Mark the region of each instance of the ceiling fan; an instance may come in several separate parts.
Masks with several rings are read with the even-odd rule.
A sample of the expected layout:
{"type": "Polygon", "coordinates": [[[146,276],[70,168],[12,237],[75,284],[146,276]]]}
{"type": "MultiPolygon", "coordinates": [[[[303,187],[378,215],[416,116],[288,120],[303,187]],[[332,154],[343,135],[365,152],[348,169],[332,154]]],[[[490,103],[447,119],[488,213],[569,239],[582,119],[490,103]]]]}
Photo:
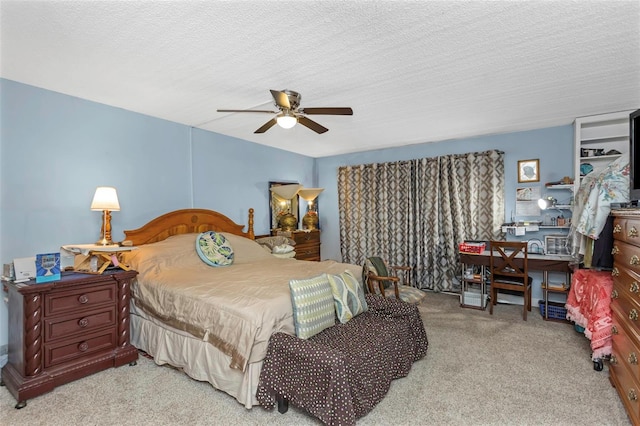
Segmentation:
{"type": "Polygon", "coordinates": [[[297,122],[319,134],[326,133],[329,129],[306,117],[306,115],[353,115],[353,110],[348,107],[326,107],[300,108],[301,95],[295,91],[287,90],[278,91],[276,90],[270,90],[275,102],[275,105],[280,111],[260,110],[244,110],[218,109],[217,112],[251,112],[277,114],[276,116],[257,129],[254,133],[264,133],[276,124],[286,129],[294,127],[297,122]]]}

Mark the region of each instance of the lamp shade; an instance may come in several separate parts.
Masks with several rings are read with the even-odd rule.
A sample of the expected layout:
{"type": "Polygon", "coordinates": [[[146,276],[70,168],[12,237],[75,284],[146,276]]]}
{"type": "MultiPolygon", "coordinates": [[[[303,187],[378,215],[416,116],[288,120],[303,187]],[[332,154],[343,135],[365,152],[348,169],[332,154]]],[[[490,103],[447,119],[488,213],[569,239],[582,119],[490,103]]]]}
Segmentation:
{"type": "Polygon", "coordinates": [[[541,209],[545,210],[553,207],[556,205],[557,201],[555,198],[551,197],[546,197],[548,198],[542,198],[538,200],[538,205],[541,209]]]}
{"type": "Polygon", "coordinates": [[[310,202],[316,199],[321,192],[324,191],[324,188],[303,188],[299,190],[298,195],[305,200],[309,202],[310,202]]]}
{"type": "Polygon", "coordinates": [[[94,197],[91,204],[91,211],[100,211],[104,210],[113,211],[120,211],[120,207],[115,187],[98,187],[95,192],[94,197]]]}
{"type": "Polygon", "coordinates": [[[278,197],[285,200],[291,200],[299,191],[302,187],[302,185],[296,184],[289,184],[285,185],[273,186],[269,189],[278,197]]]}

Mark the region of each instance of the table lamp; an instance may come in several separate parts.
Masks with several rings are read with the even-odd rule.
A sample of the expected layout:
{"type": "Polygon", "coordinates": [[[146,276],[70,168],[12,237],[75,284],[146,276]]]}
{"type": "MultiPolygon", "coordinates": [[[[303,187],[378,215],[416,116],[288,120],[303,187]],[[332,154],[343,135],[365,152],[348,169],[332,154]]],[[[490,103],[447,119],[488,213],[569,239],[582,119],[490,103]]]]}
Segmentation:
{"type": "Polygon", "coordinates": [[[103,215],[101,233],[102,238],[95,244],[105,246],[114,244],[111,238],[111,211],[120,211],[119,203],[115,187],[97,187],[94,197],[91,204],[91,211],[102,211],[103,215]]]}
{"type": "Polygon", "coordinates": [[[544,210],[554,208],[556,207],[557,201],[556,199],[550,196],[548,197],[539,199],[538,202],[538,206],[542,209],[544,210]]]}
{"type": "Polygon", "coordinates": [[[303,226],[307,229],[312,230],[317,229],[317,227],[319,220],[317,211],[314,206],[314,201],[318,196],[325,188],[304,188],[299,190],[298,195],[302,198],[308,202],[307,212],[302,220],[303,226]]]}
{"type": "Polygon", "coordinates": [[[276,197],[285,202],[281,212],[278,215],[278,223],[280,228],[285,231],[291,231],[297,229],[297,217],[292,214],[289,208],[285,207],[287,201],[291,205],[291,201],[298,193],[302,186],[298,184],[289,184],[285,185],[272,186],[270,189],[276,197]]]}

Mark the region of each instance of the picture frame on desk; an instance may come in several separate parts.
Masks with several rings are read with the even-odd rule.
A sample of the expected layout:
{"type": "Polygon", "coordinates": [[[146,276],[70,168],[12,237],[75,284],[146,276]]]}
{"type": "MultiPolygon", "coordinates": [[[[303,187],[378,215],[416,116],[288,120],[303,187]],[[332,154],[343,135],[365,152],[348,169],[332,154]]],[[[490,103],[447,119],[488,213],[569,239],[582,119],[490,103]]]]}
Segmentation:
{"type": "Polygon", "coordinates": [[[60,280],[61,276],[60,259],[60,252],[55,253],[51,253],[37,254],[35,263],[36,265],[36,283],[43,283],[60,280]]]}
{"type": "Polygon", "coordinates": [[[569,248],[569,237],[566,235],[546,235],[544,238],[545,254],[550,255],[567,255],[571,254],[569,248]]]}

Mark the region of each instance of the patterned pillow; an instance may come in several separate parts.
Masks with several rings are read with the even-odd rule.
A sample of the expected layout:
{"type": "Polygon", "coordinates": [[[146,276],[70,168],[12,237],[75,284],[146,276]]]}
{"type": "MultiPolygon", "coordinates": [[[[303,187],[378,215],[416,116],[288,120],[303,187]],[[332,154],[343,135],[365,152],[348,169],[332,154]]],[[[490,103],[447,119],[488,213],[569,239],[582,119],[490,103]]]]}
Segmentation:
{"type": "Polygon", "coordinates": [[[300,339],[306,339],[335,324],[335,311],[331,287],[326,273],[319,276],[307,279],[291,280],[289,284],[291,292],[291,296],[296,334],[300,339]]]}
{"type": "Polygon", "coordinates": [[[368,306],[365,299],[364,290],[356,278],[349,270],[339,275],[328,275],[328,279],[331,286],[332,290],[336,313],[340,322],[344,324],[357,315],[368,310],[368,306]]]}
{"type": "Polygon", "coordinates": [[[232,265],[234,258],[234,252],[232,246],[222,234],[212,231],[207,231],[198,235],[196,239],[196,250],[200,258],[206,263],[211,266],[223,266],[232,265]]]}

